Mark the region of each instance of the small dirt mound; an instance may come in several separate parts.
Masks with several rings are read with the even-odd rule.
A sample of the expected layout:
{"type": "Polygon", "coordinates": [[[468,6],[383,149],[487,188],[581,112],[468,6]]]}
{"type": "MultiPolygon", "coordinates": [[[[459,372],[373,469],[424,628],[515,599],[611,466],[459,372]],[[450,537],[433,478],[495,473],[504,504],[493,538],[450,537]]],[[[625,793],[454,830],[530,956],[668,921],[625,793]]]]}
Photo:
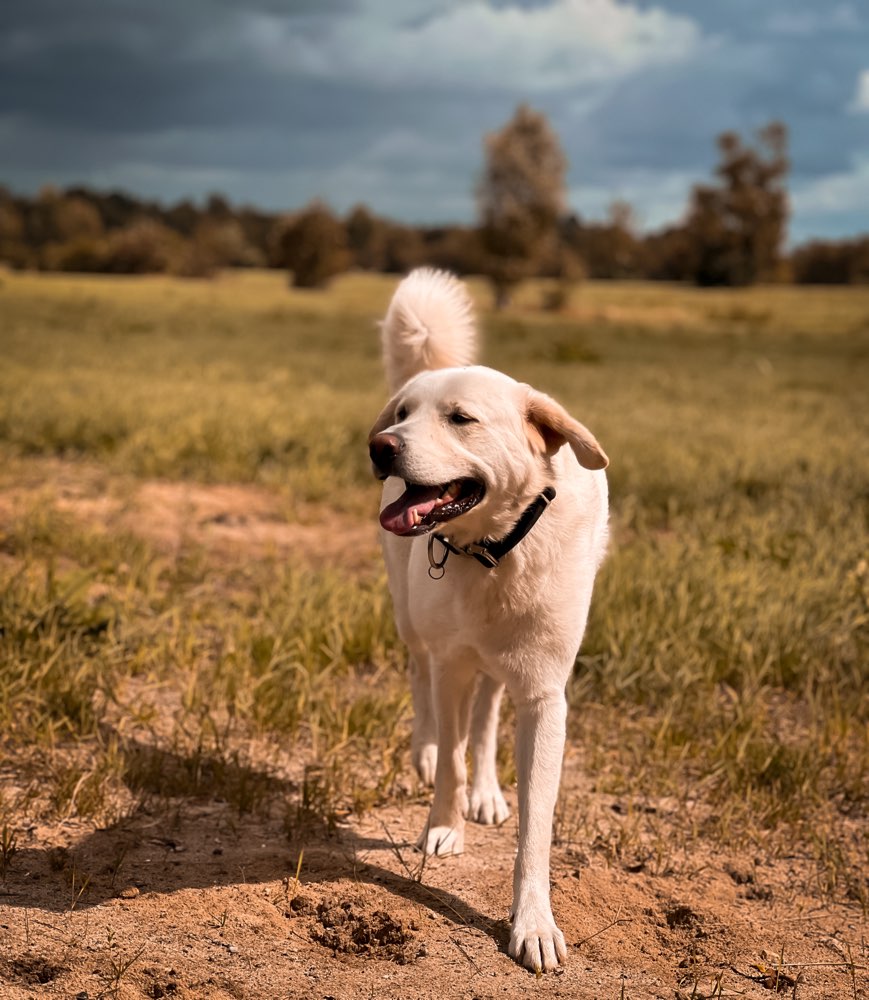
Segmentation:
{"type": "Polygon", "coordinates": [[[310,932],[313,940],[334,952],[386,959],[404,965],[414,961],[419,953],[414,934],[418,929],[413,922],[407,924],[380,910],[368,914],[357,911],[349,901],[337,904],[322,902],[317,907],[317,921],[310,932]]]}

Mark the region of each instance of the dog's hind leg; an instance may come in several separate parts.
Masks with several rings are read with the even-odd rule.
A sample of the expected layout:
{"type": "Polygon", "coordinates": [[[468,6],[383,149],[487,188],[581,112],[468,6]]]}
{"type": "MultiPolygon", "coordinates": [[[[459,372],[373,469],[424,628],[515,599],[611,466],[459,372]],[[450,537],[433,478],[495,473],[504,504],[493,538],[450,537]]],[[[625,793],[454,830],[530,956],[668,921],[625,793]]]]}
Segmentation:
{"type": "Polygon", "coordinates": [[[468,805],[466,753],[471,699],[476,672],[475,667],[462,664],[443,669],[433,664],[434,678],[432,688],[437,722],[438,752],[434,794],[429,820],[417,845],[425,854],[440,855],[462,854],[464,846],[464,824],[468,805]]]}
{"type": "Polygon", "coordinates": [[[437,740],[437,730],[432,700],[431,677],[428,652],[422,649],[410,653],[408,664],[414,712],[411,743],[411,755],[413,764],[421,780],[427,785],[434,786],[438,753],[437,740]]]}
{"type": "Polygon", "coordinates": [[[472,767],[472,779],[469,797],[468,819],[483,824],[500,824],[508,818],[510,813],[499,784],[497,770],[497,741],[500,703],[505,686],[482,673],[475,694],[471,719],[470,736],[472,767]]]}

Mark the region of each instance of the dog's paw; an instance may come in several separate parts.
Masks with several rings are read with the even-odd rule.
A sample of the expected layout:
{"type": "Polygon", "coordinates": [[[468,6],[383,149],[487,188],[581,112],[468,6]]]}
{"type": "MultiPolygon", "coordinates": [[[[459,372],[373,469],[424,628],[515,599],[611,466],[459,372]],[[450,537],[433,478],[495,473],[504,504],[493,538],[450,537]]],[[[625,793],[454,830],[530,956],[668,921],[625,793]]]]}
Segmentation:
{"type": "Polygon", "coordinates": [[[429,786],[434,786],[438,751],[436,743],[424,743],[412,749],[412,759],[413,765],[423,783],[429,786]]]}
{"type": "Polygon", "coordinates": [[[438,826],[426,827],[415,846],[426,855],[442,856],[459,855],[464,852],[464,830],[461,824],[454,826],[438,826]]]}
{"type": "Polygon", "coordinates": [[[564,936],[550,915],[540,919],[524,920],[520,918],[514,918],[508,952],[515,960],[535,972],[550,971],[567,961],[567,950],[564,936]]]}
{"type": "Polygon", "coordinates": [[[477,788],[472,785],[469,796],[468,819],[481,824],[496,825],[503,823],[510,816],[510,812],[499,786],[496,784],[483,786],[477,788]]]}

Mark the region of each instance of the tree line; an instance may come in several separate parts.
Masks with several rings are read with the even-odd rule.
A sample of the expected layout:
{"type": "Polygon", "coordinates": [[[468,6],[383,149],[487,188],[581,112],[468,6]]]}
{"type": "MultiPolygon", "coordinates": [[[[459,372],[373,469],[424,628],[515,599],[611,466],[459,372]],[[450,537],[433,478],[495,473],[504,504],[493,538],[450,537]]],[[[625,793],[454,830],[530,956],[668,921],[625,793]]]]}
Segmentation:
{"type": "Polygon", "coordinates": [[[682,222],[656,232],[641,234],[629,203],[615,200],[604,221],[591,222],[568,210],[565,183],[567,162],[556,134],[544,115],[522,104],[507,124],[484,138],[484,167],[476,189],[479,222],[473,226],[409,226],[377,215],[361,204],[341,218],[320,200],[289,214],[268,213],[249,206],[236,206],[214,193],[200,205],[188,199],[169,207],[118,192],[102,193],[84,187],[46,188],[33,198],[20,197],[0,186],[0,262],[21,269],[134,274],[162,273],[204,278],[225,267],[267,267],[287,269],[297,287],[321,287],[333,276],[351,268],[399,274],[424,264],[488,277],[502,305],[518,282],[529,277],[557,278],[556,291],[584,278],[667,280],[714,286],[750,285],[758,282],[869,283],[869,235],[838,241],[814,240],[784,253],[789,208],[787,190],[787,130],[774,121],[747,140],[730,131],[717,138],[719,158],[712,180],[692,188],[682,222]]]}

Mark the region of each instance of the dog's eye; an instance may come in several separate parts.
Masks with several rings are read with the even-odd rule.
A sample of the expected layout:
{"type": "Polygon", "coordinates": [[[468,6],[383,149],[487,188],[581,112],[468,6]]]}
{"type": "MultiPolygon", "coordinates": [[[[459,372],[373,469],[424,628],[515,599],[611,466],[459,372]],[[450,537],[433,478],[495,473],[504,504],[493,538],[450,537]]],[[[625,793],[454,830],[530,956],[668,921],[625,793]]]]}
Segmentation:
{"type": "Polygon", "coordinates": [[[396,412],[396,418],[397,422],[401,422],[405,420],[408,414],[406,406],[400,406],[396,412]]]}
{"type": "Polygon", "coordinates": [[[460,411],[455,411],[449,414],[449,422],[455,425],[464,425],[478,422],[476,419],[460,411]]]}

